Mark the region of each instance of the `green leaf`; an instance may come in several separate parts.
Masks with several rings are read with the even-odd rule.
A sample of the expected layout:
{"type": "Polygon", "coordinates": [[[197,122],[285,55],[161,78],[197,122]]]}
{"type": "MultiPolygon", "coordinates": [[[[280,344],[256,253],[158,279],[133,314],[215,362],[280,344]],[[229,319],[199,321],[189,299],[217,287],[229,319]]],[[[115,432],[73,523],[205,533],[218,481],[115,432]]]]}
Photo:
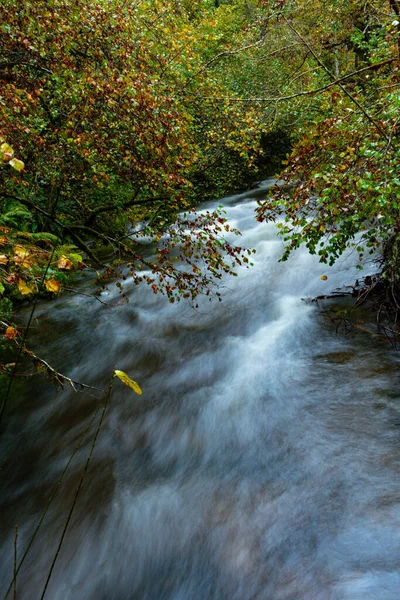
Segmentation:
{"type": "Polygon", "coordinates": [[[142,395],[142,391],[139,385],[133,380],[125,373],[119,370],[115,370],[114,372],[114,376],[118,377],[123,383],[135,391],[138,395],[142,395]]]}
{"type": "Polygon", "coordinates": [[[76,253],[71,253],[70,255],[69,253],[69,258],[75,263],[83,262],[83,258],[80,254],[76,253]]]}

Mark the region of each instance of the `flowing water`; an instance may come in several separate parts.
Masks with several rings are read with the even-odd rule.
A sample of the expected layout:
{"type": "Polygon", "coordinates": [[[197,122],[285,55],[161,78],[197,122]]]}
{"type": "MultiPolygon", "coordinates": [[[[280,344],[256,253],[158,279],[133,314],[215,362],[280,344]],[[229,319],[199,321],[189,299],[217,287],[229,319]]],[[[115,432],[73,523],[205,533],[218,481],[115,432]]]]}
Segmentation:
{"type": "MultiPolygon", "coordinates": [[[[356,280],[353,254],[341,259],[334,268],[326,268],[301,249],[286,263],[277,262],[283,248],[274,226],[255,222],[256,197],[265,194],[266,183],[260,189],[229,198],[224,202],[230,222],[244,233],[240,245],[256,248],[255,266],[224,282],[223,303],[202,301],[197,311],[186,305],[171,305],[145,286],[138,288],[127,282],[130,303],[109,308],[83,296],[65,297],[40,305],[29,342],[36,352],[72,378],[102,387],[115,367],[125,371],[143,386],[140,398],[116,380],[105,421],[46,594],[49,600],[390,600],[400,599],[400,451],[399,356],[388,345],[358,329],[347,337],[338,337],[314,305],[301,300],[356,280]]],[[[18,524],[18,552],[21,556],[68,459],[93,414],[97,401],[91,394],[57,393],[44,379],[17,380],[1,436],[2,483],[1,502],[1,590],[5,593],[13,573],[14,527],[18,524]]],[[[18,600],[39,600],[94,435],[94,425],[72,462],[17,579],[18,600]]],[[[112,302],[118,295],[109,291],[102,298],[112,302]]]]}

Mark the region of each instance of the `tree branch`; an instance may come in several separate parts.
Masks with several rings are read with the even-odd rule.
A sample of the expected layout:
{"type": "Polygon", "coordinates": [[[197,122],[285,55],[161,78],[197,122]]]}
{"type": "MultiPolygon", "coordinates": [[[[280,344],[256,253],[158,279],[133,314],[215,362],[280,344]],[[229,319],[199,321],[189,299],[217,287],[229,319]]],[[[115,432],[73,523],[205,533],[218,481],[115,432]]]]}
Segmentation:
{"type": "Polygon", "coordinates": [[[77,386],[81,388],[91,389],[96,391],[103,392],[104,390],[97,388],[93,386],[82,383],[75,380],[62,374],[55,369],[46,361],[39,357],[32,351],[28,349],[24,346],[22,349],[22,353],[26,356],[33,360],[36,365],[44,368],[50,378],[58,384],[63,388],[66,383],[77,393],[77,386]]]}
{"type": "Polygon", "coordinates": [[[212,100],[222,100],[242,102],[267,102],[271,103],[291,100],[298,97],[314,95],[337,85],[339,85],[343,82],[353,77],[366,71],[375,70],[396,61],[398,59],[392,58],[363,68],[352,72],[339,78],[324,86],[312,90],[300,92],[287,96],[263,98],[263,97],[244,98],[226,97],[202,97],[203,99],[212,100]]]}
{"type": "Polygon", "coordinates": [[[108,212],[117,211],[121,209],[131,207],[131,206],[145,204],[153,201],[153,199],[149,199],[136,201],[137,196],[138,196],[141,189],[141,184],[139,184],[136,189],[132,197],[128,200],[118,205],[114,203],[110,203],[99,207],[93,210],[88,218],[85,222],[85,225],[91,225],[94,221],[98,215],[104,212],[108,212]]]}
{"type": "Polygon", "coordinates": [[[48,212],[43,209],[30,200],[9,194],[0,192],[0,197],[5,197],[16,200],[22,204],[42,214],[50,221],[54,223],[58,226],[62,228],[62,230],[68,232],[81,249],[85,252],[96,264],[101,265],[102,263],[96,255],[82,239],[73,231],[75,227],[64,224],[56,218],[51,216],[48,212]]]}
{"type": "Polygon", "coordinates": [[[3,69],[9,67],[11,68],[17,66],[23,66],[44,72],[45,73],[53,76],[53,72],[39,65],[34,64],[23,61],[20,61],[16,60],[14,61],[7,61],[0,63],[0,69],[3,69]]]}
{"type": "Polygon", "coordinates": [[[265,34],[261,39],[254,43],[238,48],[234,50],[229,50],[221,52],[212,58],[195,73],[190,77],[189,77],[185,86],[186,88],[187,83],[199,75],[206,70],[215,62],[221,58],[225,56],[229,56],[234,55],[247,50],[257,47],[262,46],[265,40],[266,36],[265,34]]]}
{"type": "MultiPolygon", "coordinates": [[[[389,145],[392,143],[384,131],[381,127],[375,120],[364,108],[352,94],[343,86],[341,82],[337,83],[344,93],[357,107],[364,115],[367,119],[376,129],[389,145]]],[[[306,46],[317,62],[334,82],[336,80],[335,76],[322,61],[315,51],[305,38],[297,31],[286,17],[284,18],[288,26],[303,43],[306,46]]]]}

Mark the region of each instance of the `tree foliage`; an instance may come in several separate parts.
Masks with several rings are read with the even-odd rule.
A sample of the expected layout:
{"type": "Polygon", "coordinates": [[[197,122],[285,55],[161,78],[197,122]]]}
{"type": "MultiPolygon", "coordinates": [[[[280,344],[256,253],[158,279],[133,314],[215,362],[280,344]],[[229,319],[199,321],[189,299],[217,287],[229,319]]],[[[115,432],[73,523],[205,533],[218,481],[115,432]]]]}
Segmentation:
{"type": "Polygon", "coordinates": [[[48,2],[28,0],[21,5],[5,0],[0,7],[0,134],[2,138],[2,159],[15,168],[0,168],[1,244],[0,293],[18,297],[37,293],[45,263],[53,253],[44,290],[58,294],[66,273],[82,266],[82,254],[93,263],[100,263],[99,255],[106,245],[128,262],[135,282],[146,281],[173,300],[209,292],[212,283],[245,259],[239,247],[226,242],[220,234],[231,231],[218,211],[192,219],[191,210],[201,197],[223,193],[253,165],[259,150],[260,133],[255,108],[247,103],[215,102],[215,98],[240,95],[224,72],[210,72],[209,65],[218,54],[229,51],[232,40],[243,36],[244,17],[236,5],[222,4],[217,10],[211,0],[197,3],[160,0],[128,3],[124,0],[52,0],[48,2]],[[137,233],[140,228],[156,244],[155,256],[145,256],[137,233]],[[201,257],[206,268],[201,272],[195,264],[201,257]],[[176,217],[183,210],[188,217],[176,217]]]}
{"type": "Polygon", "coordinates": [[[287,243],[284,259],[302,243],[313,253],[318,253],[321,261],[332,264],[349,245],[354,245],[359,254],[361,267],[366,254],[390,243],[399,232],[400,218],[400,194],[398,137],[399,133],[399,4],[395,1],[347,2],[349,3],[298,0],[291,2],[265,3],[265,16],[280,34],[282,60],[287,61],[287,52],[297,47],[298,56],[290,77],[288,87],[279,95],[275,93],[274,103],[282,112],[291,111],[297,118],[295,143],[281,178],[289,185],[282,187],[260,206],[258,218],[264,220],[281,218],[280,231],[287,243]]]}
{"type": "MultiPolygon", "coordinates": [[[[19,7],[7,0],[0,7],[2,43],[0,47],[0,133],[3,143],[0,190],[2,236],[1,293],[21,297],[37,291],[47,258],[54,251],[48,279],[57,282],[43,287],[49,293],[58,293],[70,273],[86,263],[99,263],[106,246],[128,264],[134,282],[147,281],[156,293],[166,293],[172,301],[211,292],[212,284],[250,257],[225,237],[232,232],[220,212],[191,214],[199,199],[222,194],[247,173],[256,173],[263,141],[275,147],[266,149],[267,157],[291,138],[294,146],[281,177],[287,183],[260,205],[259,220],[281,219],[279,228],[287,243],[284,258],[302,243],[330,264],[353,242],[360,256],[394,240],[399,228],[398,131],[398,72],[400,11],[397,0],[350,1],[343,5],[339,0],[213,1],[162,0],[127,3],[122,0],[98,0],[89,4],[81,0],[28,1],[19,7]],[[153,256],[143,245],[143,234],[154,246],[153,256]],[[17,248],[22,246],[29,257],[21,260],[17,248]]],[[[106,277],[115,270],[120,262],[109,267],[106,277]]]]}

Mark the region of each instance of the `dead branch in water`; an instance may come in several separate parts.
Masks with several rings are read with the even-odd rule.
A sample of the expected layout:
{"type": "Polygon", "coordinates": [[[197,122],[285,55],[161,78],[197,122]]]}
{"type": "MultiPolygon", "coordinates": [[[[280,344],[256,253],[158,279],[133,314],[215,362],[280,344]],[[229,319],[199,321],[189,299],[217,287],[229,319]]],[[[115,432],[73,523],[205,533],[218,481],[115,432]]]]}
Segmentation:
{"type": "Polygon", "coordinates": [[[400,306],[393,286],[388,286],[379,274],[364,277],[361,281],[357,280],[353,286],[348,286],[334,290],[329,294],[322,295],[311,298],[304,298],[303,301],[319,304],[319,301],[350,297],[355,298],[354,302],[347,308],[340,308],[334,307],[326,309],[320,308],[321,314],[325,315],[335,326],[337,334],[342,333],[347,336],[355,328],[371,335],[377,339],[390,343],[396,351],[400,346],[400,306]],[[377,333],[363,326],[363,322],[358,319],[355,311],[368,301],[368,309],[372,312],[376,312],[376,321],[377,333]]]}

